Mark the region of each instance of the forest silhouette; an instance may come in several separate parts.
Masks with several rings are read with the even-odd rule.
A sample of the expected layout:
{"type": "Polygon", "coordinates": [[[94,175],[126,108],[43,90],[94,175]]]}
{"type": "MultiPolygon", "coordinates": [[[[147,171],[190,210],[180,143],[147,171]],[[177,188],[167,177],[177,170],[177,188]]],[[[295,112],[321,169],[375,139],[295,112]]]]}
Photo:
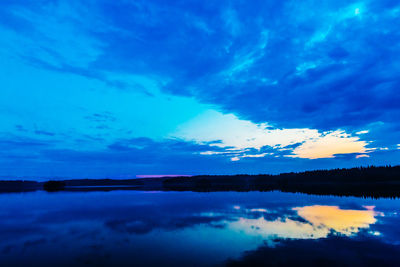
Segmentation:
{"type": "Polygon", "coordinates": [[[38,190],[55,191],[65,190],[70,191],[100,191],[123,190],[145,190],[206,192],[219,191],[270,191],[295,192],[322,195],[355,196],[376,198],[381,197],[400,197],[400,166],[370,166],[347,169],[317,170],[312,171],[284,173],[276,175],[263,174],[255,175],[240,174],[236,175],[201,175],[189,177],[171,177],[128,179],[121,180],[113,179],[78,179],[41,182],[29,181],[0,181],[0,192],[21,192],[38,190]]]}

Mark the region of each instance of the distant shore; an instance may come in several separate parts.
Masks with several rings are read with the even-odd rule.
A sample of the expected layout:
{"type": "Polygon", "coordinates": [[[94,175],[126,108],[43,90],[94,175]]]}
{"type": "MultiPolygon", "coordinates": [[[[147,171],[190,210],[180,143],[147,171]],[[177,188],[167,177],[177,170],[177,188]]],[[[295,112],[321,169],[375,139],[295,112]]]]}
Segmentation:
{"type": "Polygon", "coordinates": [[[0,181],[0,193],[11,192],[24,192],[41,190],[52,191],[101,191],[124,190],[161,191],[183,191],[206,192],[229,191],[271,191],[294,192],[322,195],[357,196],[366,197],[400,197],[400,166],[394,166],[376,167],[368,167],[345,169],[320,170],[297,173],[285,173],[277,175],[207,175],[187,177],[171,177],[128,179],[123,180],[107,179],[80,179],[42,182],[28,181],[0,181]]]}

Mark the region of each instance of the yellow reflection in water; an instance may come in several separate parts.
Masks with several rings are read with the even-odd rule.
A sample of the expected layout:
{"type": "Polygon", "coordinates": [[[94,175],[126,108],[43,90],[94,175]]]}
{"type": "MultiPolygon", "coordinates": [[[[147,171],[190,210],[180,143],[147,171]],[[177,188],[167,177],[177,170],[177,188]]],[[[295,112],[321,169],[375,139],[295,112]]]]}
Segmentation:
{"type": "Polygon", "coordinates": [[[338,233],[349,236],[357,233],[363,228],[367,228],[376,222],[376,216],[383,216],[383,214],[373,211],[374,207],[366,207],[366,210],[349,210],[341,209],[336,206],[316,206],[309,206],[293,208],[306,222],[298,221],[293,219],[287,218],[283,215],[282,217],[272,221],[268,221],[263,217],[256,219],[241,218],[237,221],[230,223],[230,228],[245,233],[248,235],[254,235],[266,237],[296,238],[297,239],[314,239],[327,237],[332,230],[338,233]]]}
{"type": "Polygon", "coordinates": [[[337,206],[323,206],[315,205],[313,206],[309,206],[294,208],[298,213],[299,216],[303,218],[314,226],[318,227],[322,227],[330,229],[342,234],[346,235],[350,235],[358,232],[362,228],[368,228],[370,224],[374,224],[377,221],[375,217],[377,214],[373,209],[361,210],[349,210],[341,209],[337,206]]]}

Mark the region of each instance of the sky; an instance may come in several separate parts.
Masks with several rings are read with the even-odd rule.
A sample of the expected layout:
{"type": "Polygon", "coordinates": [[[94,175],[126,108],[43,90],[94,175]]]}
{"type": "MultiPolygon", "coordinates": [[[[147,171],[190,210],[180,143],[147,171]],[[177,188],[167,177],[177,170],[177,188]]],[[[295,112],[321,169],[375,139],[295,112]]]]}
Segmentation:
{"type": "Polygon", "coordinates": [[[43,0],[32,1],[16,0],[1,0],[0,10],[0,177],[129,178],[150,175],[176,175],[258,173],[275,173],[372,165],[400,164],[400,5],[398,0],[365,0],[352,2],[347,0],[261,1],[228,0],[214,1],[43,0]]]}

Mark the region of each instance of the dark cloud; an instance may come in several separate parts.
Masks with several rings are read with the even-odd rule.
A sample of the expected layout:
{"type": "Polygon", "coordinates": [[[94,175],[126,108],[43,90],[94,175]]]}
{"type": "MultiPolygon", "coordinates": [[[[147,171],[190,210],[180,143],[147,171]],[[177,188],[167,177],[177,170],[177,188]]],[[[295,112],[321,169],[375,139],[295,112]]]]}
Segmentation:
{"type": "MultiPolygon", "coordinates": [[[[87,35],[104,43],[100,56],[86,68],[71,66],[64,62],[61,71],[70,72],[105,80],[101,73],[105,71],[141,74],[153,74],[174,77],[164,90],[176,94],[194,96],[203,101],[219,105],[223,110],[257,122],[268,122],[285,127],[313,127],[321,129],[332,129],[340,127],[354,127],[377,121],[396,123],[396,119],[400,114],[399,96],[396,92],[399,85],[399,49],[396,44],[400,41],[400,32],[396,26],[397,14],[394,9],[399,5],[394,1],[363,1],[357,6],[346,1],[330,1],[323,4],[312,0],[299,3],[292,1],[257,1],[249,5],[243,2],[224,1],[217,4],[194,1],[189,4],[178,2],[166,5],[159,1],[145,1],[127,2],[90,1],[71,6],[77,14],[89,9],[113,30],[85,29],[87,35]],[[359,8],[360,14],[355,14],[355,8],[359,8]],[[234,25],[236,33],[231,32],[234,25]]],[[[27,28],[32,27],[21,18],[8,11],[8,17],[3,19],[3,23],[12,27],[27,28]]],[[[25,7],[40,12],[37,4],[25,7]]],[[[71,17],[69,22],[76,27],[80,23],[71,17]]]]}
{"type": "Polygon", "coordinates": [[[26,132],[27,130],[21,125],[15,125],[16,130],[22,132],[26,132]]]}
{"type": "MultiPolygon", "coordinates": [[[[43,157],[53,161],[64,162],[75,162],[83,164],[104,164],[108,165],[119,164],[137,165],[162,166],[170,165],[176,167],[181,164],[188,164],[189,167],[196,164],[200,164],[204,167],[209,157],[200,154],[200,152],[211,151],[223,151],[223,148],[178,140],[168,139],[160,141],[155,141],[149,138],[142,137],[132,139],[120,140],[110,144],[107,148],[94,151],[88,151],[65,149],[48,149],[41,152],[43,157]]],[[[217,156],[212,157],[219,162],[230,160],[217,156]]]]}
{"type": "Polygon", "coordinates": [[[85,119],[87,119],[87,120],[99,123],[113,122],[116,121],[116,117],[114,116],[109,112],[105,112],[101,113],[96,113],[86,116],[85,119]]]}
{"type": "Polygon", "coordinates": [[[52,136],[56,136],[54,135],[56,134],[48,131],[39,130],[35,130],[34,133],[38,135],[52,136]]]}
{"type": "Polygon", "coordinates": [[[16,137],[18,138],[14,138],[0,139],[0,148],[8,150],[12,150],[17,149],[35,147],[46,147],[51,145],[48,142],[40,140],[29,138],[22,138],[16,137]]]}

